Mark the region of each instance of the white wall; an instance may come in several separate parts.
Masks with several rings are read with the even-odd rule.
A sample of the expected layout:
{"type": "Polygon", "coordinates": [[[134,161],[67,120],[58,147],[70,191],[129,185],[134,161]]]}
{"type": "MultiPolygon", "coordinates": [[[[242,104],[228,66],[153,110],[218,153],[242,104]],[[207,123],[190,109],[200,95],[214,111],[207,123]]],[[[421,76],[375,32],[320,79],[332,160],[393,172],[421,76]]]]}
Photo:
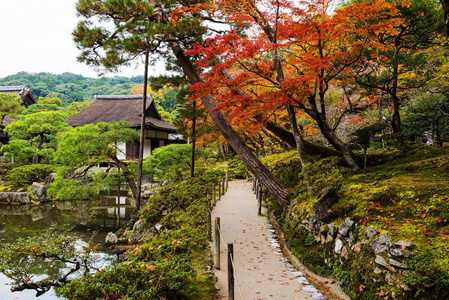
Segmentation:
{"type": "Polygon", "coordinates": [[[117,146],[117,158],[120,160],[125,160],[126,158],[126,144],[124,142],[120,142],[117,146]]]}
{"type": "Polygon", "coordinates": [[[144,142],[144,150],[143,157],[144,159],[149,156],[150,156],[152,152],[151,145],[151,140],[147,139],[145,139],[144,142]]]}

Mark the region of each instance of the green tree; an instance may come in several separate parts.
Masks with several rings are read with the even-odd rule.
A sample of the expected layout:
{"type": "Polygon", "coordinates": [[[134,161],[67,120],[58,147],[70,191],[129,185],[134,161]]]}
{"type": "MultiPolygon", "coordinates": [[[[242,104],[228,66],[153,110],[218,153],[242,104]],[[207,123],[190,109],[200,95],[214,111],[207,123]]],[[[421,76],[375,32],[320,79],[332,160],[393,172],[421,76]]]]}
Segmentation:
{"type": "Polygon", "coordinates": [[[62,106],[62,101],[57,97],[40,97],[37,103],[28,107],[26,111],[23,113],[26,114],[26,115],[44,111],[59,111],[63,109],[62,106]]]}
{"type": "Polygon", "coordinates": [[[89,175],[88,171],[99,163],[108,162],[113,166],[121,169],[130,187],[134,197],[136,197],[138,192],[133,173],[126,162],[120,161],[117,157],[121,150],[120,145],[127,142],[132,142],[136,140],[138,136],[137,131],[130,128],[130,123],[126,122],[116,122],[114,123],[99,123],[95,125],[91,124],[80,127],[77,127],[62,133],[59,137],[60,138],[54,160],[65,167],[63,174],[68,184],[74,184],[73,179],[82,179],[89,175]]]}
{"type": "Polygon", "coordinates": [[[22,103],[21,99],[16,95],[14,94],[10,94],[0,93],[0,125],[4,125],[3,124],[4,121],[7,116],[13,118],[20,114],[24,109],[25,108],[21,105],[22,103]]]}
{"type": "MultiPolygon", "coordinates": [[[[190,144],[173,144],[164,147],[158,148],[153,152],[151,156],[146,159],[145,169],[153,171],[156,175],[162,176],[166,178],[170,177],[170,173],[174,172],[176,176],[179,181],[183,181],[184,177],[182,173],[191,169],[191,161],[190,156],[192,145],[190,144]]],[[[196,151],[198,158],[202,157],[204,158],[208,153],[204,150],[200,149],[196,151]]]]}
{"type": "Polygon", "coordinates": [[[68,114],[69,117],[77,114],[81,112],[89,106],[89,102],[72,102],[67,108],[66,110],[68,114]]]}
{"type": "Polygon", "coordinates": [[[57,144],[56,135],[61,132],[65,131],[68,127],[66,123],[67,115],[62,111],[43,111],[24,115],[14,122],[6,126],[5,130],[11,137],[9,144],[2,147],[2,152],[4,152],[5,156],[14,158],[14,162],[26,163],[30,161],[37,163],[44,160],[51,161],[54,152],[57,144]]]}
{"type": "MultiPolygon", "coordinates": [[[[199,25],[203,20],[195,18],[183,18],[179,21],[171,22],[165,13],[186,5],[185,1],[178,1],[136,0],[132,1],[96,0],[79,0],[77,10],[82,19],[74,32],[74,40],[83,51],[78,59],[98,69],[116,70],[120,65],[128,64],[138,55],[149,51],[157,57],[167,56],[172,62],[176,61],[178,65],[175,69],[181,69],[192,85],[201,81],[199,72],[190,59],[184,53],[184,49],[189,49],[194,42],[201,42],[205,33],[207,33],[207,28],[199,25]],[[99,22],[91,21],[93,17],[98,17],[99,22]]],[[[223,112],[217,109],[217,105],[211,96],[206,96],[201,99],[218,128],[228,142],[238,154],[251,172],[257,176],[268,190],[285,206],[288,202],[289,192],[269,171],[255,156],[229,123],[223,112]]],[[[201,0],[199,1],[190,1],[187,5],[192,5],[209,2],[201,0]]],[[[210,23],[215,19],[209,18],[210,23]]],[[[223,19],[216,22],[222,23],[223,19]]]]}
{"type": "Polygon", "coordinates": [[[94,249],[88,245],[80,241],[77,236],[70,234],[62,235],[49,231],[44,234],[38,235],[24,239],[20,239],[13,244],[2,244],[0,247],[0,272],[9,277],[13,282],[11,289],[14,292],[29,289],[36,290],[37,297],[45,293],[52,287],[59,287],[71,281],[76,274],[80,272],[85,275],[91,272],[100,271],[95,265],[99,260],[94,253],[94,249]],[[60,272],[55,276],[47,277],[43,279],[38,275],[49,275],[47,274],[42,274],[42,268],[50,264],[55,265],[59,264],[60,272]]]}
{"type": "MultiPolygon", "coordinates": [[[[423,73],[430,71],[427,67],[428,58],[423,51],[438,42],[444,29],[443,14],[437,0],[412,0],[409,5],[403,5],[399,0],[396,5],[401,14],[402,22],[396,26],[394,32],[377,36],[382,47],[371,49],[370,53],[366,53],[366,67],[357,71],[356,80],[362,87],[380,92],[380,102],[392,103],[391,127],[396,140],[397,148],[404,146],[404,138],[402,130],[400,109],[411,90],[421,86],[431,77],[424,74],[418,80],[409,80],[403,75],[411,71],[423,73]]],[[[380,108],[385,104],[379,103],[380,108]]]]}

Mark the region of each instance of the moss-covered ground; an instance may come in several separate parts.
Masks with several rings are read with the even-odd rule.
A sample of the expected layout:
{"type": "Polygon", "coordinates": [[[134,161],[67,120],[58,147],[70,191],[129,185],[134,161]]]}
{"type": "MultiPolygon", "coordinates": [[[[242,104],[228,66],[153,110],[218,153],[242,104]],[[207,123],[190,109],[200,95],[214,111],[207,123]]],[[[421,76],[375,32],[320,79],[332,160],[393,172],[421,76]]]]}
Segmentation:
{"type": "Polygon", "coordinates": [[[448,299],[449,292],[449,150],[426,146],[413,146],[406,151],[398,152],[387,156],[375,166],[355,173],[340,168],[334,159],[319,160],[302,169],[294,151],[282,155],[267,157],[265,162],[292,190],[294,199],[288,208],[281,208],[272,200],[271,205],[284,229],[287,243],[294,254],[307,265],[317,272],[327,275],[333,275],[353,299],[391,299],[393,291],[397,299],[448,299]],[[360,253],[349,251],[347,258],[336,257],[333,252],[332,243],[317,243],[314,236],[300,224],[313,213],[313,206],[323,195],[330,196],[334,202],[331,207],[333,213],[325,223],[334,223],[336,227],[349,217],[360,225],[354,234],[355,238],[352,245],[357,242],[357,237],[364,237],[364,228],[369,227],[382,234],[387,232],[390,240],[394,243],[399,240],[411,242],[413,255],[404,261],[408,269],[393,275],[394,284],[386,282],[384,277],[373,273],[376,266],[374,262],[375,255],[369,243],[362,244],[360,253]]]}

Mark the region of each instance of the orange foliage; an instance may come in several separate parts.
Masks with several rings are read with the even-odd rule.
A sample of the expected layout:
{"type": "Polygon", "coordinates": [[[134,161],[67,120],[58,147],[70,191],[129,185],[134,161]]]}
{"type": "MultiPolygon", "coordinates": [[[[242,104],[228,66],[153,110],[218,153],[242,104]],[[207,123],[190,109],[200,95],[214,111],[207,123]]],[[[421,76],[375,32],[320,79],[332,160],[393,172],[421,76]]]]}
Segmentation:
{"type": "MultiPolygon", "coordinates": [[[[313,117],[314,111],[326,114],[325,110],[329,104],[324,96],[331,85],[346,85],[351,83],[354,69],[361,64],[362,50],[386,47],[378,42],[377,35],[390,33],[401,20],[394,5],[384,0],[378,0],[352,4],[334,11],[330,9],[330,1],[324,0],[298,1],[213,0],[209,3],[198,4],[189,8],[183,7],[169,15],[174,23],[181,18],[201,14],[207,16],[223,16],[235,29],[208,39],[202,44],[197,44],[186,54],[202,56],[197,66],[206,70],[203,74],[203,82],[192,86],[191,91],[197,100],[204,96],[212,96],[221,110],[229,117],[229,122],[251,133],[259,131],[265,120],[275,117],[277,121],[285,120],[284,103],[289,102],[313,117]],[[272,56],[275,50],[281,57],[281,66],[284,78],[279,82],[279,75],[272,56]]],[[[336,111],[345,110],[344,96],[342,107],[336,111]]]]}

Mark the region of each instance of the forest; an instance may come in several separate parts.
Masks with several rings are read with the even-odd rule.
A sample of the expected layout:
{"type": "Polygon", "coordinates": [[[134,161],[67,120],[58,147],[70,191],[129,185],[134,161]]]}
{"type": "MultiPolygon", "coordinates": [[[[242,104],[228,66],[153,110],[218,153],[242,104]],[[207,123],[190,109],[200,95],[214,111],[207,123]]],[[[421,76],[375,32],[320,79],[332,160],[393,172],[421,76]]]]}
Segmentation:
{"type": "MultiPolygon", "coordinates": [[[[284,231],[286,244],[297,257],[317,273],[333,277],[352,299],[441,299],[449,296],[449,219],[448,176],[449,164],[448,3],[434,0],[375,0],[338,3],[326,0],[294,1],[156,1],[79,0],[77,8],[81,20],[72,34],[80,52],[79,60],[95,68],[116,71],[138,57],[153,59],[164,57],[173,76],[149,78],[148,83],[162,111],[192,145],[172,145],[160,149],[143,163],[144,176],[151,181],[168,183],[134,215],[149,228],[161,226],[154,237],[130,251],[123,262],[91,275],[87,270],[79,280],[45,281],[42,286],[63,286],[61,292],[70,299],[82,299],[88,294],[97,299],[143,298],[176,299],[215,297],[213,285],[205,275],[207,251],[207,205],[206,190],[226,172],[237,179],[249,173],[261,183],[265,191],[270,214],[284,231]],[[118,286],[114,283],[125,276],[130,285],[118,286]]],[[[35,181],[42,181],[51,173],[58,173],[47,191],[53,199],[64,200],[96,197],[100,188],[120,181],[135,185],[138,163],[123,163],[116,159],[118,142],[138,139],[127,123],[99,124],[72,129],[65,124],[66,117],[83,109],[75,103],[92,100],[94,94],[137,94],[144,90],[144,77],[88,79],[68,73],[60,75],[19,73],[0,80],[1,85],[29,84],[39,101],[25,110],[4,95],[1,99],[8,117],[18,119],[4,128],[12,140],[0,149],[6,161],[0,170],[5,179],[2,189],[25,189],[35,181]],[[111,162],[107,172],[92,172],[93,167],[105,161],[111,162]]],[[[0,251],[10,256],[29,257],[37,248],[45,259],[60,251],[56,243],[45,249],[38,246],[41,241],[30,239],[34,247],[12,244],[0,251]]],[[[8,268],[9,261],[0,266],[0,271],[11,275],[21,287],[28,288],[22,268],[8,268]]],[[[131,221],[127,234],[137,229],[131,221]]]]}

